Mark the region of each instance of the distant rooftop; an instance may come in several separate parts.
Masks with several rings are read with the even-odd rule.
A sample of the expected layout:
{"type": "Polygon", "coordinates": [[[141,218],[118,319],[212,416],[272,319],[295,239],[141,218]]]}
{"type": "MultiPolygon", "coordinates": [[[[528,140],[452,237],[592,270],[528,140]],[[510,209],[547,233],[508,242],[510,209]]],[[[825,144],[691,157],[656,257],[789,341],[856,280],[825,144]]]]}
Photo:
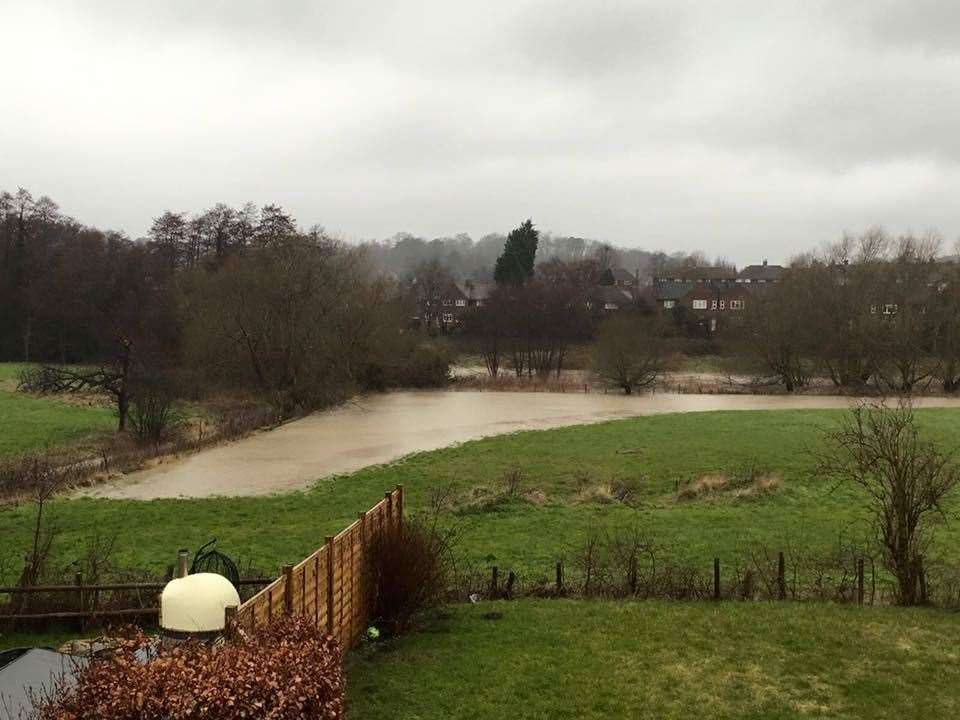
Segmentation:
{"type": "Polygon", "coordinates": [[[611,268],[612,275],[615,282],[627,282],[632,283],[636,281],[636,275],[623,268],[619,267],[617,268],[611,268]]]}
{"type": "Polygon", "coordinates": [[[773,281],[781,279],[785,271],[785,267],[778,265],[770,265],[765,261],[759,265],[750,265],[745,267],[738,273],[737,278],[743,280],[758,280],[773,281]]]}
{"type": "Polygon", "coordinates": [[[730,280],[736,279],[737,275],[736,271],[732,268],[719,266],[698,266],[665,270],[660,273],[659,277],[667,279],[678,279],[684,281],[707,281],[730,280]]]}

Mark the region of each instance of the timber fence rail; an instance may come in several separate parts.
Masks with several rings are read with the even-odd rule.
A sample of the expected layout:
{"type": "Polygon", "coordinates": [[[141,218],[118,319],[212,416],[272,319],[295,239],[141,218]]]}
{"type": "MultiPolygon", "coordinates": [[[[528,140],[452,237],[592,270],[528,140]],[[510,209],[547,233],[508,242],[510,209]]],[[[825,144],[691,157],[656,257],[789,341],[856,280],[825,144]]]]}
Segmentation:
{"type": "MultiPolygon", "coordinates": [[[[85,584],[81,573],[77,573],[73,584],[0,586],[0,595],[8,595],[11,599],[6,603],[0,603],[0,622],[12,622],[34,620],[60,620],[75,619],[83,622],[106,618],[131,617],[156,617],[160,613],[155,600],[167,582],[129,582],[85,584]],[[118,593],[125,593],[119,603],[114,596],[118,593]],[[50,600],[58,597],[62,598],[59,602],[50,600]],[[50,605],[59,606],[51,610],[50,605]]],[[[254,587],[272,583],[272,578],[243,578],[238,581],[239,587],[254,587]]]]}
{"type": "Polygon", "coordinates": [[[226,625],[229,630],[241,629],[251,631],[270,623],[272,619],[284,615],[304,616],[339,641],[343,651],[347,651],[364,636],[372,607],[374,578],[371,569],[374,545],[386,528],[403,523],[404,489],[399,485],[375,506],[359,515],[356,521],[336,535],[326,537],[323,545],[298,564],[285,566],[281,575],[261,591],[238,607],[226,609],[226,625]]]}

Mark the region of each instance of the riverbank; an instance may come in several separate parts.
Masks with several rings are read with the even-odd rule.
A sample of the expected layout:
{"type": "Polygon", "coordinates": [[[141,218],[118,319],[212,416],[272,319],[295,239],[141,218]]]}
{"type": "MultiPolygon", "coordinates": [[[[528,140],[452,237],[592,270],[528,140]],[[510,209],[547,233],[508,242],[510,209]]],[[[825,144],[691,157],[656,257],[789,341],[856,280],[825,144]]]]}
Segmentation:
{"type": "MultiPolygon", "coordinates": [[[[296,562],[317,547],[318,538],[341,530],[397,483],[405,485],[408,511],[415,514],[437,503],[438,490],[447,496],[448,511],[461,532],[464,561],[482,568],[516,569],[524,586],[550,580],[556,560],[574,551],[592,531],[640,525],[665,551],[709,569],[714,557],[721,557],[725,570],[757,544],[777,549],[801,547],[820,553],[834,549],[838,539],[864,530],[861,498],[852,490],[814,475],[811,451],[842,416],[839,410],[742,411],[674,413],[485,438],[323,480],[304,491],[264,496],[161,499],[146,502],[123,499],[56,499],[43,513],[58,530],[50,561],[56,567],[68,565],[93,542],[114,540],[113,565],[162,573],[179,547],[195,549],[215,537],[221,550],[264,572],[273,572],[286,562],[296,562]],[[755,496],[719,491],[680,500],[677,488],[706,475],[736,478],[756,468],[779,479],[776,488],[755,496]]],[[[31,540],[34,507],[0,509],[0,570],[16,574],[31,540]]],[[[951,448],[960,436],[960,409],[917,410],[924,432],[951,448]]],[[[960,561],[960,528],[950,523],[939,534],[934,554],[953,562],[960,561]]]]}
{"type": "MultiPolygon", "coordinates": [[[[856,399],[833,396],[777,395],[706,395],[649,393],[627,396],[620,394],[547,393],[527,394],[477,392],[407,391],[365,396],[330,411],[316,413],[264,432],[138,471],[79,491],[82,496],[142,500],[179,497],[250,496],[305,489],[320,478],[357,471],[365,467],[387,463],[412,453],[439,449],[457,443],[519,431],[557,428],[647,415],[714,411],[847,409],[856,399]]],[[[960,407],[960,398],[923,398],[917,400],[917,407],[960,407]]]]}

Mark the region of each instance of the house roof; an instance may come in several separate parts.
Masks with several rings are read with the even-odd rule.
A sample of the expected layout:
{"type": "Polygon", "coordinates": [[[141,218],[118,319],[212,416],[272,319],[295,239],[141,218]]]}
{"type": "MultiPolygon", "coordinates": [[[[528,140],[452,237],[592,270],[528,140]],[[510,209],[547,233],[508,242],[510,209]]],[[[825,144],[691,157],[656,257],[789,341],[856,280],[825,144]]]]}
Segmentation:
{"type": "Polygon", "coordinates": [[[70,656],[46,649],[35,648],[24,650],[17,650],[0,653],[0,720],[15,720],[24,716],[33,709],[31,695],[40,695],[57,690],[61,681],[68,684],[73,681],[77,670],[87,662],[85,658],[70,656]]]}
{"type": "Polygon", "coordinates": [[[611,273],[615,282],[628,282],[632,283],[636,281],[636,278],[634,274],[621,267],[611,268],[611,273]]]}
{"type": "Polygon", "coordinates": [[[786,269],[780,265],[770,265],[765,262],[760,265],[750,265],[743,268],[737,276],[739,279],[760,280],[773,281],[781,279],[786,269]]]}
{"type": "Polygon", "coordinates": [[[682,275],[685,279],[700,280],[728,280],[736,278],[736,271],[730,268],[719,266],[703,266],[686,269],[682,275]]]}
{"type": "Polygon", "coordinates": [[[679,300],[697,284],[686,282],[660,281],[654,285],[654,295],[657,300],[679,300]]]}
{"type": "Polygon", "coordinates": [[[596,286],[591,296],[598,302],[606,304],[608,303],[622,305],[631,303],[633,299],[631,295],[628,291],[612,286],[596,286]]]}

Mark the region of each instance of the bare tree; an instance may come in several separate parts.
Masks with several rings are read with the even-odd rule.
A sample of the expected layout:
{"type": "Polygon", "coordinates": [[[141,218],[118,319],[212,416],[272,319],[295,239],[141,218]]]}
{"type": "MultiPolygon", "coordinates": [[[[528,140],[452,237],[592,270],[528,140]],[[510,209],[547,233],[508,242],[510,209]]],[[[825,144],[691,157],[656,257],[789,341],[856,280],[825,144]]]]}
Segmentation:
{"type": "Polygon", "coordinates": [[[653,383],[663,370],[663,343],[655,321],[642,317],[635,313],[621,311],[606,320],[599,330],[594,359],[594,371],[605,381],[611,385],[623,389],[626,394],[631,394],[635,388],[645,387],[653,383]]]}
{"type": "Polygon", "coordinates": [[[749,303],[746,316],[746,335],[748,350],[765,366],[770,376],[770,382],[782,384],[789,393],[808,384],[811,372],[810,361],[810,325],[802,310],[811,304],[811,288],[798,273],[790,273],[781,286],[770,290],[749,303]]]}
{"type": "Polygon", "coordinates": [[[946,453],[921,438],[910,400],[901,398],[895,408],[880,404],[859,406],[842,423],[838,429],[828,434],[823,448],[817,455],[817,471],[865,491],[867,510],[872,516],[886,567],[896,577],[899,603],[910,606],[923,598],[923,559],[933,537],[935,519],[944,517],[943,504],[960,481],[960,470],[954,461],[954,453],[946,453]]]}

